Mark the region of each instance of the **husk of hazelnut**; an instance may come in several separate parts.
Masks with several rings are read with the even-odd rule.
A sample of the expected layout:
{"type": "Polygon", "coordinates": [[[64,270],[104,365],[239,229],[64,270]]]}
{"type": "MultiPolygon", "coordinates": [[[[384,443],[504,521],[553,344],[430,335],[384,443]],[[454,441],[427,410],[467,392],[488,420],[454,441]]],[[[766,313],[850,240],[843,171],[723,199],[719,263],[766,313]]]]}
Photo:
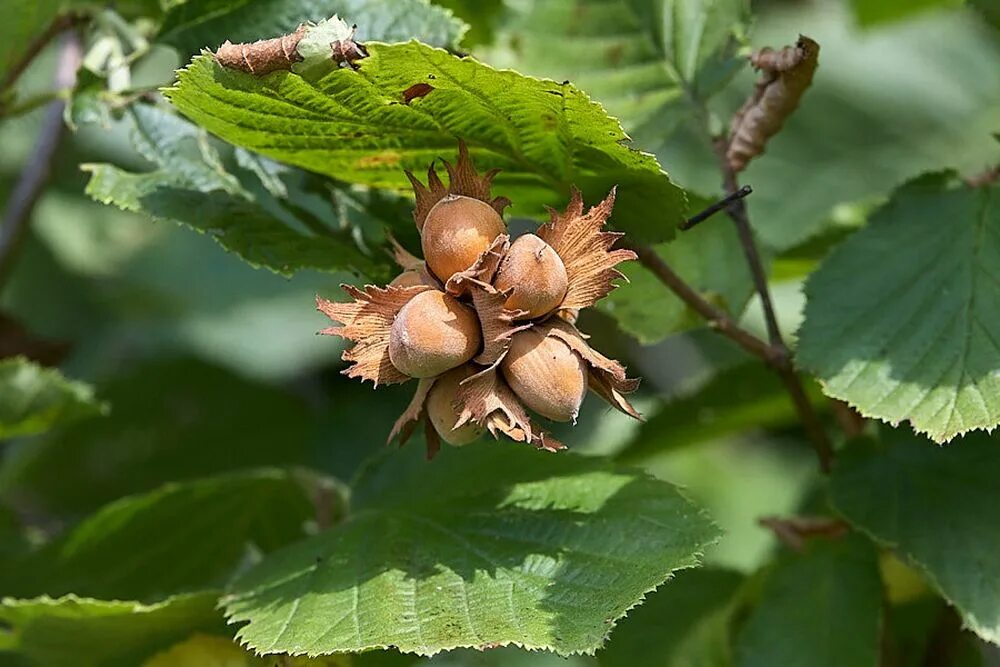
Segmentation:
{"type": "Polygon", "coordinates": [[[638,380],[627,378],[624,366],[592,349],[585,336],[575,327],[576,315],[608,294],[622,276],[615,266],[636,256],[629,250],[612,248],[622,234],[603,230],[614,204],[614,189],[604,200],[585,212],[581,195],[575,188],[565,212],[550,211],[550,221],[532,233],[510,240],[502,215],[510,200],[490,194],[496,169],[479,176],[464,143],[460,143],[457,163],[443,162],[450,182],[445,187],[433,164],[428,171],[426,185],[407,171],[415,196],[414,220],[421,236],[422,261],[394,243],[394,254],[403,271],[385,288],[343,286],[352,302],[332,302],[317,296],[318,309],[339,324],[319,332],[347,338],[354,345],[344,352],[346,375],[372,381],[376,386],[418,380],[413,399],[388,436],[404,442],[422,422],[430,457],[438,451],[441,440],[456,446],[471,443],[487,432],[554,451],[565,447],[540,428],[531,413],[555,422],[575,421],[588,389],[628,415],[641,418],[625,397],[638,387],[638,380]]]}

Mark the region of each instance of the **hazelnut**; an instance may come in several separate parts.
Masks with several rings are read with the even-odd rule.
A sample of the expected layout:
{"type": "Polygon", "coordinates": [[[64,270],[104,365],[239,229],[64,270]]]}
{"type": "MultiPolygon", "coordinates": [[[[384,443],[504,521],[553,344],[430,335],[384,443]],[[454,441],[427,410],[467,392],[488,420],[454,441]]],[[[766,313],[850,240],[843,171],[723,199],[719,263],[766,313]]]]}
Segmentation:
{"type": "Polygon", "coordinates": [[[390,286],[399,287],[407,287],[418,286],[426,284],[420,272],[414,269],[410,269],[404,271],[395,277],[389,284],[390,286]]]}
{"type": "Polygon", "coordinates": [[[547,335],[547,327],[536,327],[514,334],[508,352],[501,363],[501,370],[505,379],[516,394],[529,408],[549,419],[561,422],[575,420],[587,390],[587,368],[583,361],[562,340],[547,335]]]}
{"type": "Polygon", "coordinates": [[[502,218],[489,204],[474,198],[449,194],[431,208],[421,230],[421,242],[423,254],[429,268],[443,282],[447,282],[453,274],[469,269],[497,237],[506,231],[502,218]]]}
{"type": "Polygon", "coordinates": [[[485,430],[475,423],[470,422],[456,429],[455,425],[461,412],[456,407],[456,395],[461,381],[473,374],[474,370],[466,365],[454,369],[437,378],[427,397],[426,410],[432,425],[442,439],[452,445],[457,446],[468,444],[478,439],[485,430]]]}
{"type": "Polygon", "coordinates": [[[406,375],[418,378],[433,377],[458,366],[471,359],[481,347],[482,337],[477,316],[473,311],[460,303],[453,297],[437,290],[428,290],[415,296],[400,309],[391,326],[388,347],[389,358],[393,366],[406,375]]]}
{"type": "Polygon", "coordinates": [[[527,311],[519,319],[531,319],[543,316],[559,306],[567,291],[568,279],[565,267],[561,259],[551,246],[534,234],[525,234],[514,241],[500,265],[493,286],[502,291],[514,289],[504,305],[505,309],[527,311]]]}

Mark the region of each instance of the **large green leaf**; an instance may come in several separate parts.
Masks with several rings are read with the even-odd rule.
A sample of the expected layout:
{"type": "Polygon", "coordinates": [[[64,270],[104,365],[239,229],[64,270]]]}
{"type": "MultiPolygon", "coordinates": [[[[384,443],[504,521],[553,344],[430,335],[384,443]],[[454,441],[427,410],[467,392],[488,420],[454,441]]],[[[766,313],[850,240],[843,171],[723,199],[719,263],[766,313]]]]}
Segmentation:
{"type": "Polygon", "coordinates": [[[225,605],[232,622],[249,622],[240,631],[240,639],[259,652],[331,653],[394,646],[402,651],[429,654],[456,647],[479,647],[510,644],[560,653],[591,652],[600,646],[618,618],[678,569],[696,566],[699,554],[719,535],[709,521],[671,486],[639,472],[569,455],[550,456],[525,447],[486,443],[461,449],[448,449],[432,462],[422,462],[416,448],[392,455],[359,482],[352,498],[354,516],[335,529],[271,555],[235,583],[225,605]]]}
{"type": "Polygon", "coordinates": [[[288,473],[275,470],[260,470],[166,485],[150,493],[124,498],[108,505],[38,553],[26,557],[15,580],[5,582],[7,593],[22,597],[71,593],[108,599],[158,600],[171,594],[223,586],[250,549],[268,552],[302,537],[304,523],[313,516],[313,506],[301,483],[288,473]]]}
{"type": "Polygon", "coordinates": [[[106,601],[68,596],[56,600],[48,597],[26,600],[6,598],[0,604],[0,621],[8,626],[10,630],[0,630],[0,642],[10,639],[9,645],[0,647],[25,655],[42,667],[135,667],[152,654],[162,650],[198,631],[226,634],[225,623],[216,607],[218,595],[210,592],[178,596],[156,604],[146,605],[130,601],[106,601]]]}
{"type": "Polygon", "coordinates": [[[630,613],[626,621],[614,631],[606,648],[597,654],[601,667],[686,667],[694,665],[731,665],[731,652],[728,626],[743,576],[731,570],[701,569],[682,572],[668,585],[648,596],[643,605],[630,613]]]}
{"type": "Polygon", "coordinates": [[[204,48],[214,49],[227,40],[237,43],[269,38],[292,32],[301,24],[309,21],[318,22],[337,14],[346,21],[357,26],[357,40],[364,41],[398,42],[416,38],[431,45],[448,48],[457,46],[467,26],[445,9],[433,5],[427,0],[183,0],[173,3],[165,18],[159,39],[173,45],[187,57],[204,48]]]}
{"type": "Polygon", "coordinates": [[[603,104],[631,130],[641,131],[645,125],[662,137],[680,120],[694,111],[693,103],[706,99],[732,76],[741,62],[734,58],[742,42],[750,11],[746,0],[575,0],[564,2],[533,1],[509,24],[509,50],[498,50],[494,57],[498,62],[515,66],[520,70],[558,80],[569,79],[603,104]]]}
{"type": "Polygon", "coordinates": [[[1000,473],[1000,444],[995,436],[971,435],[946,447],[937,447],[914,435],[896,430],[882,429],[883,442],[855,447],[840,457],[830,488],[835,507],[854,525],[896,551],[920,569],[935,588],[961,611],[966,624],[984,639],[1000,644],[1000,563],[996,556],[1000,548],[1000,533],[995,529],[1000,498],[997,480],[1000,473]]]}
{"type": "Polygon", "coordinates": [[[3,399],[0,403],[0,440],[15,437],[41,433],[61,424],[85,417],[107,413],[107,405],[96,398],[91,387],[83,383],[67,379],[57,370],[43,367],[23,357],[0,359],[0,395],[3,399]]]}
{"type": "Polygon", "coordinates": [[[858,536],[849,536],[830,541],[817,539],[807,544],[804,553],[790,553],[781,558],[766,579],[757,605],[750,614],[737,642],[737,666],[742,667],[876,667],[879,663],[882,591],[875,551],[868,541],[858,536]]]}
{"type": "MultiPolygon", "coordinates": [[[[639,429],[618,457],[624,461],[638,461],[686,445],[743,433],[751,429],[777,428],[798,423],[797,413],[780,378],[764,365],[755,361],[721,372],[695,391],[667,401],[658,409],[648,410],[652,415],[639,429]]],[[[806,388],[809,397],[819,411],[824,409],[827,402],[816,384],[807,381],[806,388]]]]}
{"type": "Polygon", "coordinates": [[[359,69],[339,68],[314,81],[284,70],[260,78],[220,66],[211,56],[197,56],[166,95],[188,117],[228,141],[276,159],[349,182],[401,190],[410,188],[403,169],[421,173],[438,157],[454,158],[457,139],[465,139],[479,168],[502,168],[494,190],[513,199],[513,215],[532,217],[544,216],[542,205],[564,206],[571,185],[580,187],[587,203],[595,203],[615,185],[619,187],[614,223],[641,241],[670,239],[685,210],[684,196],[650,155],[629,149],[619,123],[572,85],[531,78],[509,71],[497,71],[470,58],[461,58],[416,42],[392,45],[369,44],[370,56],[358,61],[359,69]],[[432,86],[427,94],[404,104],[402,93],[418,83],[432,86]]]}
{"type": "Polygon", "coordinates": [[[849,402],[864,415],[895,423],[905,420],[940,443],[972,430],[991,429],[1000,423],[1000,283],[1000,215],[1000,187],[968,188],[947,173],[922,177],[903,186],[867,226],[836,249],[807,283],[805,320],[799,333],[798,362],[818,375],[827,394],[849,402]]]}
{"type": "Polygon", "coordinates": [[[238,378],[229,372],[192,360],[162,360],[136,366],[103,387],[101,392],[115,407],[111,418],[84,422],[54,432],[42,440],[29,443],[6,457],[0,470],[0,493],[6,500],[21,499],[48,513],[76,515],[89,512],[122,496],[151,490],[167,482],[196,478],[234,469],[304,462],[313,423],[304,403],[281,391],[238,378]]]}
{"type": "Polygon", "coordinates": [[[130,211],[143,213],[157,220],[174,221],[210,235],[226,249],[237,254],[253,266],[263,266],[285,276],[305,268],[325,270],[354,269],[370,275],[385,276],[385,263],[364,255],[347,233],[316,219],[312,213],[284,206],[269,192],[251,192],[224,166],[218,153],[200,129],[176,115],[153,106],[138,104],[129,109],[134,125],[133,141],[140,154],[159,167],[152,172],[131,173],[111,165],[84,165],[91,175],[86,191],[94,199],[130,211]]]}
{"type": "MultiPolygon", "coordinates": [[[[753,292],[752,280],[734,226],[721,220],[699,226],[681,234],[671,242],[655,245],[655,251],[691,285],[700,291],[708,299],[738,317],[753,292]]],[[[657,342],[678,331],[702,325],[704,320],[689,308],[647,269],[636,262],[628,262],[619,267],[628,280],[599,303],[598,308],[614,318],[624,330],[645,344],[657,342]]],[[[711,203],[703,198],[691,197],[692,209],[699,209],[711,203]]]]}

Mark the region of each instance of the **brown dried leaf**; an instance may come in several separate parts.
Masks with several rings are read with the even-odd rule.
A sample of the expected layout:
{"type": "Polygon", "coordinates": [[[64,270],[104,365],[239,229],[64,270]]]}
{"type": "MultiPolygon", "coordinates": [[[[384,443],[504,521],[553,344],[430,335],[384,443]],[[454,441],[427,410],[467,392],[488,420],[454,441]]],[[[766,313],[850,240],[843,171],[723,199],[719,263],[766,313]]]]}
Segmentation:
{"type": "Polygon", "coordinates": [[[750,62],[754,68],[762,71],[762,76],[755,86],[754,92],[733,118],[726,156],[729,167],[736,172],[742,171],[751,160],[764,152],[766,142],[781,129],[785,121],[797,107],[802,96],[811,83],[818,64],[819,43],[801,34],[796,44],[777,51],[767,47],[751,55],[750,62]]]}
{"type": "Polygon", "coordinates": [[[425,401],[434,383],[437,378],[426,378],[419,380],[415,393],[407,407],[396,421],[387,439],[387,444],[391,442],[398,436],[401,447],[405,444],[411,436],[416,426],[423,417],[425,401]]]}
{"type": "Polygon", "coordinates": [[[534,427],[525,409],[494,366],[463,381],[457,393],[456,400],[462,407],[455,429],[471,421],[484,427],[497,439],[499,432],[516,441],[530,443],[539,448],[554,451],[565,449],[563,444],[534,427]]]}
{"type": "Polygon", "coordinates": [[[302,61],[303,57],[297,52],[297,46],[308,30],[308,26],[303,24],[293,33],[270,39],[247,43],[233,44],[230,40],[223,43],[215,54],[216,62],[225,67],[240,70],[253,75],[260,76],[279,70],[289,70],[293,64],[302,61]]]}
{"type": "Polygon", "coordinates": [[[560,318],[552,318],[545,323],[549,327],[547,335],[559,338],[589,366],[588,382],[591,389],[617,409],[637,419],[642,420],[641,416],[627,400],[624,395],[635,392],[640,384],[640,379],[626,377],[626,368],[620,363],[603,355],[595,350],[587,343],[583,334],[572,324],[560,318]]]}
{"type": "Polygon", "coordinates": [[[612,189],[607,198],[584,214],[582,196],[578,189],[573,188],[569,205],[563,214],[550,209],[551,220],[537,229],[537,235],[554,249],[565,265],[568,281],[568,289],[560,309],[579,309],[589,307],[615,289],[613,280],[625,277],[614,267],[621,262],[636,259],[635,253],[627,249],[611,249],[622,233],[601,231],[612,211],[616,190],[612,189]]]}
{"type": "Polygon", "coordinates": [[[471,290],[470,285],[477,282],[491,284],[498,268],[503,258],[510,246],[508,235],[502,234],[496,238],[488,248],[481,254],[475,263],[466,270],[453,274],[448,280],[445,287],[447,292],[455,296],[462,296],[468,294],[471,290]]]}
{"type": "Polygon", "coordinates": [[[507,310],[504,306],[512,290],[502,292],[488,284],[479,282],[468,282],[473,302],[481,327],[484,346],[482,352],[472,361],[483,366],[492,366],[498,363],[508,351],[513,334],[533,326],[531,322],[515,324],[515,319],[525,314],[525,312],[507,310]]]}
{"type": "Polygon", "coordinates": [[[362,289],[349,285],[341,286],[354,300],[350,302],[332,302],[317,296],[317,308],[331,319],[344,325],[340,327],[331,327],[318,332],[325,335],[335,335],[353,341],[355,345],[343,353],[342,359],[352,363],[343,373],[349,377],[359,377],[363,380],[372,380],[376,388],[380,384],[398,384],[410,379],[391,364],[388,351],[390,329],[397,312],[414,296],[431,288],[423,285],[404,287],[391,286],[384,288],[368,285],[362,289]]]}
{"type": "Polygon", "coordinates": [[[445,167],[449,175],[449,184],[446,188],[438,176],[433,163],[428,169],[428,183],[426,187],[409,171],[405,172],[413,188],[416,200],[413,216],[418,230],[422,229],[425,220],[430,209],[443,198],[449,194],[467,196],[485,202],[502,215],[503,209],[510,205],[510,200],[505,197],[491,197],[491,186],[493,180],[500,170],[493,169],[480,176],[476,171],[469,155],[467,145],[460,140],[458,162],[454,165],[444,160],[445,167]]]}

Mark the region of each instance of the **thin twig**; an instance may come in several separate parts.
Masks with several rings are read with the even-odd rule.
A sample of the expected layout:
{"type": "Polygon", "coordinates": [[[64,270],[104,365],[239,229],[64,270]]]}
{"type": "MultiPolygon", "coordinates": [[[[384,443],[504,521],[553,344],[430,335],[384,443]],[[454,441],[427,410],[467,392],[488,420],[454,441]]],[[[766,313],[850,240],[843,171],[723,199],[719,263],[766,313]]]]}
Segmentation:
{"type": "Polygon", "coordinates": [[[7,90],[15,83],[39,53],[58,35],[68,29],[86,20],[86,15],[74,12],[57,16],[53,22],[26,47],[22,56],[10,67],[0,83],[0,92],[7,90]]]}
{"type": "MultiPolygon", "coordinates": [[[[20,178],[14,188],[4,209],[0,231],[0,286],[9,273],[22,240],[33,210],[49,179],[52,163],[65,130],[63,115],[66,104],[66,99],[58,99],[49,103],[46,109],[41,131],[33,153],[21,173],[20,178]]],[[[82,57],[82,47],[79,35],[73,30],[63,36],[55,77],[55,86],[60,89],[73,86],[82,57]]]]}
{"type": "Polygon", "coordinates": [[[677,274],[673,270],[653,248],[643,245],[630,245],[629,247],[637,254],[638,260],[675,294],[690,307],[707,321],[709,327],[732,340],[752,354],[770,363],[772,351],[769,345],[751,333],[741,328],[727,313],[706,300],[677,274]]]}
{"type": "MultiPolygon", "coordinates": [[[[808,436],[815,448],[823,472],[829,472],[832,466],[833,452],[832,445],[804,389],[791,361],[791,354],[782,336],[768,285],[767,276],[751,228],[745,202],[741,197],[725,209],[735,224],[757,293],[761,301],[772,354],[770,364],[782,379],[808,436]]],[[[723,185],[727,194],[734,194],[739,191],[737,175],[726,158],[727,141],[721,138],[713,142],[723,176],[723,185]]]]}
{"type": "Polygon", "coordinates": [[[738,199],[742,199],[752,193],[752,189],[749,185],[745,185],[732,194],[728,195],[702,210],[702,211],[690,217],[677,227],[682,231],[686,231],[711,217],[718,212],[726,208],[738,199]]]}

